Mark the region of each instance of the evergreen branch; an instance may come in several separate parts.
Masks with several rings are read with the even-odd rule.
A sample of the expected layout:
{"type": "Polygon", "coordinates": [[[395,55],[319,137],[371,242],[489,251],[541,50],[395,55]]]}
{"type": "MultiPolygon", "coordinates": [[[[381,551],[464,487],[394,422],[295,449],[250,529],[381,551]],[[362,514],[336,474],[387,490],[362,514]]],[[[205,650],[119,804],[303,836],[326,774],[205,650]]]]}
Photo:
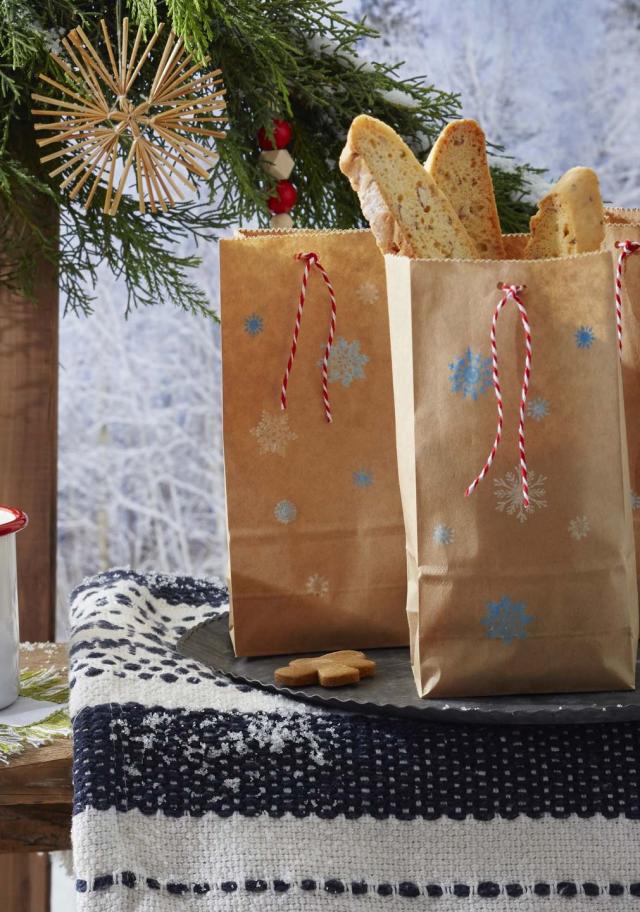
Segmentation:
{"type": "Polygon", "coordinates": [[[535,209],[529,196],[531,185],[531,177],[545,173],[543,169],[536,169],[510,162],[510,167],[499,167],[494,165],[490,168],[496,195],[499,205],[499,212],[502,229],[504,233],[525,233],[529,231],[529,220],[535,209]]]}
{"type": "Polygon", "coordinates": [[[93,292],[97,279],[97,267],[104,259],[114,276],[123,279],[127,294],[125,314],[139,306],[150,306],[171,301],[186,311],[214,316],[207,294],[188,277],[188,273],[201,263],[200,257],[176,253],[176,247],[187,241],[211,241],[213,230],[221,228],[209,206],[198,203],[180,204],[169,212],[153,216],[139,214],[136,201],[124,197],[116,217],[105,218],[97,207],[86,212],[76,206],[64,208],[61,238],[61,287],[66,294],[67,310],[90,313],[92,309],[93,292]],[[103,231],[103,243],[97,245],[94,238],[103,231]],[[101,226],[97,228],[95,222],[100,220],[101,226]]]}
{"type": "MultiPolygon", "coordinates": [[[[261,166],[256,136],[260,127],[270,130],[274,116],[290,119],[295,130],[291,152],[297,162],[293,177],[300,195],[294,213],[298,226],[345,228],[363,224],[358,200],[336,165],[352,118],[366,112],[391,124],[422,160],[443,125],[460,114],[459,98],[418,78],[402,79],[395,68],[359,58],[361,40],[377,35],[369,24],[345,17],[337,0],[141,0],[122,1],[123,12],[150,33],[161,20],[169,23],[197,58],[221,67],[228,92],[229,131],[218,145],[219,160],[210,175],[207,204],[198,198],[154,216],[138,214],[136,202],[125,195],[116,216],[103,216],[98,198],[85,214],[81,197],[73,204],[39,168],[30,112],[32,91],[55,95],[37,82],[40,71],[56,72],[48,53],[70,29],[80,24],[99,47],[102,43],[98,22],[104,16],[113,35],[116,29],[116,5],[106,0],[0,0],[0,243],[12,253],[0,268],[0,282],[29,293],[35,257],[57,264],[69,311],[91,312],[98,263],[104,261],[127,288],[126,310],[170,299],[189,312],[212,313],[206,296],[189,277],[200,258],[175,252],[177,245],[190,240],[210,242],[219,230],[252,220],[268,224],[267,199],[274,185],[261,166]],[[42,195],[60,210],[60,243],[40,222],[38,204],[42,195]]],[[[526,198],[531,168],[493,166],[492,170],[500,215],[505,231],[526,230],[530,208],[526,198]]],[[[140,74],[141,98],[147,90],[160,58],[154,50],[140,74]]]]}

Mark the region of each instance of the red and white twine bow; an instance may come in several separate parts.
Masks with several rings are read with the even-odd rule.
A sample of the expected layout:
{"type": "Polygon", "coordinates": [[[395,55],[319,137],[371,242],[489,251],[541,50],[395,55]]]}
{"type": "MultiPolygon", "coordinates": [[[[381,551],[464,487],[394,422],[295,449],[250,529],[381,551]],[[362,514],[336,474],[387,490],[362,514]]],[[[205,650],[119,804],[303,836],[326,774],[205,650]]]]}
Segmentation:
{"type": "Polygon", "coordinates": [[[336,326],[336,300],[334,290],[330,280],[316,253],[297,253],[294,258],[305,261],[305,264],[290,352],[282,383],[280,400],[282,411],[287,409],[287,388],[297,349],[298,339],[308,283],[311,267],[315,265],[319,271],[328,289],[331,311],[328,337],[321,365],[322,387],[322,395],[327,423],[332,421],[332,415],[328,390],[328,364],[334,338],[336,326]]]}
{"type": "Polygon", "coordinates": [[[615,247],[620,250],[617,263],[615,283],[616,327],[619,351],[622,352],[622,302],[621,298],[622,288],[622,281],[626,259],[629,256],[640,251],[640,242],[636,241],[626,240],[616,242],[615,247]]]}
{"type": "Polygon", "coordinates": [[[498,287],[504,292],[494,311],[491,328],[490,337],[492,360],[492,377],[497,403],[497,413],[498,419],[496,437],[486,462],[480,473],[468,487],[464,496],[470,496],[489,471],[493,462],[502,437],[503,425],[503,402],[499,379],[496,331],[499,314],[510,299],[517,305],[525,337],[525,362],[520,402],[518,437],[519,459],[523,504],[526,510],[529,505],[529,494],[524,429],[527,399],[530,381],[532,350],[530,327],[526,309],[520,297],[525,286],[500,283],[498,287]]]}

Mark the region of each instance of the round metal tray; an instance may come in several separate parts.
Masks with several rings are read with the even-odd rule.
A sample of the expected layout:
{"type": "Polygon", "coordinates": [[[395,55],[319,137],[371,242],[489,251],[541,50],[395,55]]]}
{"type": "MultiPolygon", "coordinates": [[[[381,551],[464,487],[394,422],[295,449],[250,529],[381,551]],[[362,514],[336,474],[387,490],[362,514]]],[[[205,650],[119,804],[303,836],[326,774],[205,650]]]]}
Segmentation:
{"type": "Polygon", "coordinates": [[[408,648],[366,649],[366,654],[377,662],[376,677],[365,679],[358,684],[332,689],[316,687],[294,688],[276,685],[274,681],[274,671],[296,656],[286,655],[251,658],[235,658],[228,631],[228,613],[190,629],[178,642],[178,649],[184,656],[196,659],[236,681],[302,701],[323,706],[332,710],[417,718],[425,721],[458,722],[485,724],[559,724],[630,721],[640,721],[640,691],[586,693],[558,695],[551,694],[453,699],[422,699],[418,697],[411,672],[408,648]]]}

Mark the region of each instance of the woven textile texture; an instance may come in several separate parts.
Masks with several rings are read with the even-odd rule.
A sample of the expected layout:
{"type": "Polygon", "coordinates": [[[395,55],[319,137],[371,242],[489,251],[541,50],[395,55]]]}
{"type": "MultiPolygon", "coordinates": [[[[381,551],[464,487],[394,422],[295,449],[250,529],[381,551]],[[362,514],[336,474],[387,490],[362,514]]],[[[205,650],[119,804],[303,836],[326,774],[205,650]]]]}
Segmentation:
{"type": "Polygon", "coordinates": [[[73,594],[70,680],[74,743],[74,859],[79,910],[166,912],[173,910],[283,910],[299,912],[399,909],[467,910],[640,909],[640,724],[500,727],[447,725],[329,713],[236,684],[175,652],[176,640],[188,627],[227,609],[227,595],[222,583],[115,570],[84,582],[73,594]]]}

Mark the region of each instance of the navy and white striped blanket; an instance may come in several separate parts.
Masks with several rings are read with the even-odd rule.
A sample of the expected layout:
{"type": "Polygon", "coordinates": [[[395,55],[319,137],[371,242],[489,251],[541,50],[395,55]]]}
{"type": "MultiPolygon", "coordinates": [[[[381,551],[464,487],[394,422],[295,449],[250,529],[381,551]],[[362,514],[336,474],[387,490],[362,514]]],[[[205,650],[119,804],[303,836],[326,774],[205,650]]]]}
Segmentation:
{"type": "Polygon", "coordinates": [[[300,912],[394,909],[516,910],[640,908],[640,726],[633,723],[566,727],[482,727],[434,724],[321,712],[278,696],[236,685],[174,652],[177,638],[190,626],[226,608],[226,589],[218,582],[113,571],[84,582],[75,592],[72,605],[71,676],[74,747],[74,853],[79,909],[148,912],[175,910],[282,910],[300,912]]]}

